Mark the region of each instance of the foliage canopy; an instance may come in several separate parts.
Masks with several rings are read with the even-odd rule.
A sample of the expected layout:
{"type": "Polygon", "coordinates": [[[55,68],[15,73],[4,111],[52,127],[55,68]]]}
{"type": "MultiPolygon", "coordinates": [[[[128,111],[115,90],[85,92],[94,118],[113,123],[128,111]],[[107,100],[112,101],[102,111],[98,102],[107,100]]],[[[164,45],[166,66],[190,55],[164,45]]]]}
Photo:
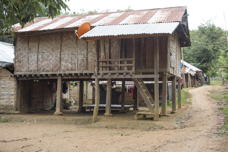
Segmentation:
{"type": "Polygon", "coordinates": [[[68,0],[0,0],[0,33],[5,33],[10,31],[13,24],[20,23],[21,26],[23,26],[28,22],[32,21],[35,17],[39,17],[44,16],[53,17],[60,14],[61,10],[64,9],[64,10],[68,9],[67,5],[64,3],[68,0]]]}
{"type": "Polygon", "coordinates": [[[226,40],[225,31],[220,28],[215,26],[215,25],[210,23],[206,23],[198,27],[198,29],[190,32],[191,38],[192,46],[184,49],[184,60],[185,60],[190,63],[201,69],[209,76],[215,76],[217,73],[219,66],[222,66],[218,63],[220,63],[220,58],[224,60],[224,51],[228,49],[226,40]]]}

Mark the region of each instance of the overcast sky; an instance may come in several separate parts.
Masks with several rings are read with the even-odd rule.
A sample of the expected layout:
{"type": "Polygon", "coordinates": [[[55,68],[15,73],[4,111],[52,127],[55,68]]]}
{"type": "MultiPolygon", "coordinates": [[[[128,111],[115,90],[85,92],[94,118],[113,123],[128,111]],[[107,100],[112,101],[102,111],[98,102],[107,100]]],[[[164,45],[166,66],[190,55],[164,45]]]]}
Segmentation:
{"type": "Polygon", "coordinates": [[[219,26],[224,29],[226,28],[227,30],[228,18],[228,0],[70,0],[67,3],[69,7],[71,12],[80,12],[80,10],[90,11],[91,10],[95,10],[102,11],[107,10],[114,11],[120,9],[126,9],[129,7],[132,9],[144,9],[159,8],[163,7],[182,6],[187,6],[188,10],[189,18],[189,25],[190,29],[196,29],[198,25],[204,23],[209,20],[218,26],[219,26]],[[225,19],[227,23],[225,24],[225,19]]]}

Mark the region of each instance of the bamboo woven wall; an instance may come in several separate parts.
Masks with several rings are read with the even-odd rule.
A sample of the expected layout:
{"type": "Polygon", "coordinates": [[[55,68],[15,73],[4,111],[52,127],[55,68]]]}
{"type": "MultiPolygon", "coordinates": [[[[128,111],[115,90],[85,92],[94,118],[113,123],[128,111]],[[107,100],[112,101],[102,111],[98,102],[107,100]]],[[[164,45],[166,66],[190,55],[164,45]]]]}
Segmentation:
{"type": "Polygon", "coordinates": [[[16,90],[16,81],[14,77],[12,77],[12,73],[11,73],[5,69],[1,68],[0,69],[0,112],[7,112],[14,111],[15,104],[16,90]]]}
{"type": "Polygon", "coordinates": [[[75,33],[66,32],[64,33],[59,33],[47,34],[31,36],[17,36],[16,50],[15,57],[15,73],[31,74],[36,73],[59,73],[76,72],[89,71],[93,72],[95,69],[96,51],[95,42],[89,42],[82,40],[78,40],[74,34],[75,33]]]}
{"type": "Polygon", "coordinates": [[[150,38],[136,39],[136,71],[143,71],[141,72],[153,71],[154,67],[154,58],[153,60],[154,54],[154,50],[157,48],[156,44],[157,38],[159,42],[159,72],[162,72],[167,71],[167,37],[148,37],[150,38]]]}

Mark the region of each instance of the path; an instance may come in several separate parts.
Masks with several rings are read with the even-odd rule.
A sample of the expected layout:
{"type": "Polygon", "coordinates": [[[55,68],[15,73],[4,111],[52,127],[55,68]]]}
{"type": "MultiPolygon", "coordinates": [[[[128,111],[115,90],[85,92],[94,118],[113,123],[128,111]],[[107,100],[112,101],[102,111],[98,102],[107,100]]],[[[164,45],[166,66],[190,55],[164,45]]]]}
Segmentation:
{"type": "Polygon", "coordinates": [[[175,120],[178,124],[176,128],[168,129],[163,129],[151,131],[143,131],[132,129],[117,129],[91,128],[79,127],[75,125],[54,124],[30,123],[19,123],[13,122],[0,124],[0,152],[12,152],[16,151],[33,152],[60,152],[64,151],[66,152],[70,151],[81,152],[125,152],[203,152],[225,152],[224,148],[228,145],[228,141],[225,141],[224,137],[221,137],[215,134],[219,118],[217,110],[216,104],[210,100],[207,94],[209,90],[219,89],[213,86],[203,86],[205,87],[195,88],[190,91],[193,96],[192,101],[192,105],[179,120],[175,120]]]}

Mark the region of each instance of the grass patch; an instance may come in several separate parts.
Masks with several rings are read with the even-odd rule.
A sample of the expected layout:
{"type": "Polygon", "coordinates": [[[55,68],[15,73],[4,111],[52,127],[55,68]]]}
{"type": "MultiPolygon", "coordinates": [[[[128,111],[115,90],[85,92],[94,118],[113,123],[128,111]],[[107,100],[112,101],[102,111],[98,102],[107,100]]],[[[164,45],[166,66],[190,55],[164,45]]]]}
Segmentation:
{"type": "MultiPolygon", "coordinates": [[[[191,104],[191,100],[192,96],[189,92],[189,88],[183,88],[181,91],[181,100],[182,104],[191,104]]],[[[172,102],[173,101],[169,100],[168,99],[167,106],[171,107],[172,106],[172,102]]],[[[178,96],[176,96],[176,100],[178,103],[178,96]]]]}
{"type": "Polygon", "coordinates": [[[0,123],[5,123],[10,121],[10,120],[0,116],[0,123]]]}
{"type": "Polygon", "coordinates": [[[222,107],[219,109],[223,111],[224,117],[224,123],[222,127],[220,129],[224,130],[224,133],[222,135],[228,136],[228,92],[225,88],[224,90],[218,90],[211,92],[210,93],[211,98],[219,102],[220,104],[221,102],[222,107]]]}
{"type": "Polygon", "coordinates": [[[191,100],[192,96],[189,92],[189,88],[185,88],[181,90],[181,100],[182,104],[191,104],[191,100]]]}
{"type": "Polygon", "coordinates": [[[216,91],[211,91],[210,94],[211,98],[215,100],[220,102],[224,102],[225,106],[227,104],[228,106],[228,91],[226,90],[214,90],[216,91]]]}
{"type": "Polygon", "coordinates": [[[220,80],[211,80],[210,85],[222,85],[222,81],[220,80]]]}

